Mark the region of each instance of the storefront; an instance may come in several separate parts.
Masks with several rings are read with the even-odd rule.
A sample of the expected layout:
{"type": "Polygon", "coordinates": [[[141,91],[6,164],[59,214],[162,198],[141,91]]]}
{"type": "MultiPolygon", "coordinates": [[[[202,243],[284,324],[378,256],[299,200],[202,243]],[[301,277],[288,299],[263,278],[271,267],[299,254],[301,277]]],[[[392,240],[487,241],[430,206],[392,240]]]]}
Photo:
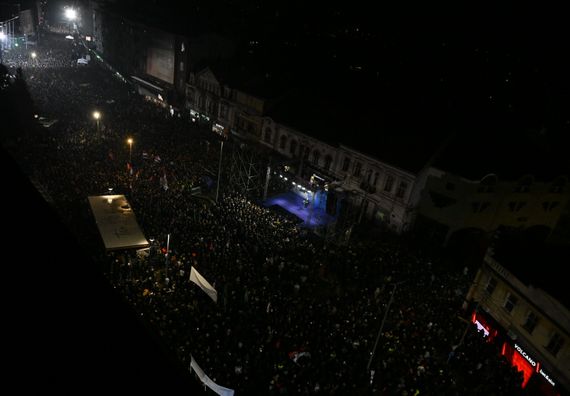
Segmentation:
{"type": "Polygon", "coordinates": [[[506,331],[491,317],[483,312],[473,312],[471,320],[477,327],[485,338],[488,338],[489,342],[495,342],[501,345],[500,354],[505,357],[510,364],[523,374],[523,382],[522,387],[526,389],[530,394],[534,394],[548,396],[560,396],[561,392],[557,388],[557,383],[548,369],[545,363],[540,361],[538,354],[531,352],[529,347],[523,344],[518,337],[514,339],[508,336],[506,331]]]}

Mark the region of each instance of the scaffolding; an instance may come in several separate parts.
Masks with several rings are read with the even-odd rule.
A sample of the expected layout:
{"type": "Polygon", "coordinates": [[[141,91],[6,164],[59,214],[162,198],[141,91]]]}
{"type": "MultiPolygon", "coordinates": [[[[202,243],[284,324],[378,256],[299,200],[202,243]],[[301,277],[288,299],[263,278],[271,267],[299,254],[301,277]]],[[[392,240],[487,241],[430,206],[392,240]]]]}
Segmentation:
{"type": "Polygon", "coordinates": [[[260,200],[263,196],[266,179],[267,168],[269,161],[255,148],[243,142],[234,141],[230,148],[229,173],[225,175],[226,183],[225,183],[229,190],[238,192],[253,200],[260,200]]]}

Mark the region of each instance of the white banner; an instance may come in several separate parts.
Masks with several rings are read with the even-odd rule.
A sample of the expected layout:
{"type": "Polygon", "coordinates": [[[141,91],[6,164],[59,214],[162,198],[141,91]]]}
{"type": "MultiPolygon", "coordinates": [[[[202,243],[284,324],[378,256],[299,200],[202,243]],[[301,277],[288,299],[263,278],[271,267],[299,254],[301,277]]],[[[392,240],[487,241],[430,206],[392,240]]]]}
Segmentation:
{"type": "Polygon", "coordinates": [[[204,372],[197,363],[191,355],[191,361],[190,368],[195,372],[202,382],[216,393],[221,396],[234,396],[234,390],[227,388],[221,386],[213,382],[204,372]]]}
{"type": "Polygon", "coordinates": [[[190,281],[196,284],[207,294],[217,303],[217,292],[211,284],[193,267],[191,267],[190,277],[190,281]]]}

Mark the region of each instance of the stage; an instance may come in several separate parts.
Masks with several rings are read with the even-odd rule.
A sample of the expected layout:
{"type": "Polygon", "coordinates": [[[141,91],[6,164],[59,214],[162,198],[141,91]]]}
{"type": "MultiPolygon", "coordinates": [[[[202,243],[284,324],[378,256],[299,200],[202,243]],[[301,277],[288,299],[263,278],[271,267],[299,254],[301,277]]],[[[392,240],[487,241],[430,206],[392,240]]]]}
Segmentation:
{"type": "Polygon", "coordinates": [[[283,209],[290,215],[297,219],[303,228],[313,228],[324,227],[336,219],[336,217],[326,213],[324,206],[322,197],[318,194],[305,208],[304,197],[300,194],[289,190],[288,192],[277,195],[267,199],[263,204],[264,207],[275,209],[279,212],[283,209]]]}

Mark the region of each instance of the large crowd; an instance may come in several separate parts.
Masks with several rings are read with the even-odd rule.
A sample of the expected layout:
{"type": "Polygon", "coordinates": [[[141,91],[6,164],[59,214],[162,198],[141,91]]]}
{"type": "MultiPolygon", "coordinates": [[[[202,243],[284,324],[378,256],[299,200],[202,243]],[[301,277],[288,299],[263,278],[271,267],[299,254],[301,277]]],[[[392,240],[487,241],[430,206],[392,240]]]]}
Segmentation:
{"type": "Polygon", "coordinates": [[[520,395],[522,376],[500,356],[494,344],[486,342],[473,326],[461,320],[463,299],[474,276],[473,269],[449,265],[404,239],[387,236],[381,240],[354,240],[341,247],[301,231],[298,225],[260,205],[241,192],[222,188],[218,202],[190,194],[217,163],[219,152],[203,142],[215,142],[215,135],[197,126],[187,116],[146,100],[94,59],[85,67],[76,62],[82,44],[58,34],[47,34],[32,60],[23,48],[3,55],[11,74],[18,68],[32,96],[31,113],[57,122],[48,127],[39,127],[3,141],[32,179],[48,193],[59,214],[141,318],[187,368],[192,356],[215,383],[235,390],[237,395],[366,395],[520,395]],[[127,195],[143,232],[153,242],[149,252],[124,251],[104,253],[86,197],[106,193],[110,190],[127,195]],[[189,280],[191,266],[198,270],[218,291],[217,303],[189,280]],[[103,115],[98,125],[91,116],[95,109],[103,115]],[[130,136],[134,141],[131,153],[125,140],[130,136]],[[166,252],[168,234],[170,251],[166,252]]]}

